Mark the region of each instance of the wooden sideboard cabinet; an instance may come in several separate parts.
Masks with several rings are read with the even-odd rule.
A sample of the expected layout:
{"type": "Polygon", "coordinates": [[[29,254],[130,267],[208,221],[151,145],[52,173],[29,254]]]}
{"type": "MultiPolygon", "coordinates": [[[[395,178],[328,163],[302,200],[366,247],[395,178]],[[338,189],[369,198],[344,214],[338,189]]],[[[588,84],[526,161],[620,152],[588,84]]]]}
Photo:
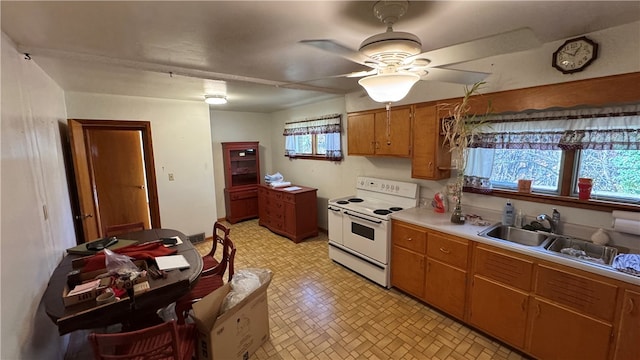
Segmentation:
{"type": "Polygon", "coordinates": [[[258,200],[257,187],[260,182],[259,147],[259,142],[222,142],[225,179],[225,187],[224,191],[225,197],[226,219],[231,223],[235,223],[240,221],[258,217],[258,200]]]}
{"type": "Polygon", "coordinates": [[[275,188],[265,185],[258,186],[258,204],[259,224],[278,234],[286,237],[297,243],[306,238],[318,235],[317,216],[317,189],[296,185],[300,189],[289,191],[284,188],[275,188]]]}

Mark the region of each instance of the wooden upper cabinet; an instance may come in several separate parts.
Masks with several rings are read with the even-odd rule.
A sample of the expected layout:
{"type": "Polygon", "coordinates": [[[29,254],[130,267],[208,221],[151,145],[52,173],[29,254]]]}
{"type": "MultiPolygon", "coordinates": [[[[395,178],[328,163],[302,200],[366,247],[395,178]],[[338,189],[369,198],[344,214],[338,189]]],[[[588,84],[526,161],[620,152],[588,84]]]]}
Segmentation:
{"type": "Polygon", "coordinates": [[[430,105],[416,105],[414,110],[412,139],[413,143],[412,166],[412,178],[432,180],[447,178],[451,176],[450,166],[451,164],[451,156],[448,148],[443,146],[444,138],[441,132],[440,119],[438,115],[437,106],[434,104],[430,105]]]}
{"type": "Polygon", "coordinates": [[[389,115],[386,110],[380,110],[368,112],[351,114],[348,117],[348,155],[406,157],[411,157],[411,118],[412,114],[410,105],[405,107],[391,108],[389,115]]]}

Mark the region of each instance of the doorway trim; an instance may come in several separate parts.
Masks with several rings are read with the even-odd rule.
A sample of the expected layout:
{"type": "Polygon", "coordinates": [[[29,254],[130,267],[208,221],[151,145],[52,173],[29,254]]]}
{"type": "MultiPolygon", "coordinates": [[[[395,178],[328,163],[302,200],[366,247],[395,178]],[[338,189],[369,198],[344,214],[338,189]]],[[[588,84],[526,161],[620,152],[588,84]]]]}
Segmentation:
{"type": "MultiPolygon", "coordinates": [[[[147,185],[148,202],[151,227],[160,229],[161,225],[157,184],[156,177],[151,130],[151,125],[150,121],[106,120],[74,119],[68,119],[69,132],[71,145],[76,154],[81,154],[86,161],[87,155],[86,142],[84,141],[86,131],[90,129],[115,130],[137,130],[141,132],[142,136],[142,144],[144,156],[144,163],[147,185]],[[77,142],[73,140],[77,137],[82,137],[85,148],[78,148],[77,142]],[[71,124],[72,120],[82,126],[75,129],[71,124]]],[[[83,199],[80,198],[81,188],[83,186],[79,180],[80,173],[84,173],[89,174],[88,179],[84,179],[84,183],[88,182],[92,189],[95,188],[95,179],[88,168],[87,163],[81,164],[77,155],[73,160],[73,165],[76,181],[76,190],[78,194],[78,205],[79,213],[74,215],[74,221],[83,221],[79,227],[84,229],[83,210],[87,208],[87,203],[83,204],[83,199]]],[[[84,230],[82,234],[78,234],[78,242],[81,243],[88,237],[84,230]]],[[[95,206],[96,199],[92,197],[93,207],[93,213],[97,215],[97,210],[95,206]]],[[[94,225],[97,229],[99,236],[104,236],[101,229],[96,225],[94,225]]],[[[92,219],[96,221],[96,215],[92,219]]]]}

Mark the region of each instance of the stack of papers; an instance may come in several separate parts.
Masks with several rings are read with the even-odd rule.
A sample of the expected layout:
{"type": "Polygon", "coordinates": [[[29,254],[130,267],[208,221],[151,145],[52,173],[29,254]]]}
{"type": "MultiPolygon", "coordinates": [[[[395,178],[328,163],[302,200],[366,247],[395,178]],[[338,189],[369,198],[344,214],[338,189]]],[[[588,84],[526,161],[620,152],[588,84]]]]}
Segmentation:
{"type": "Polygon", "coordinates": [[[272,182],[269,184],[273,187],[286,187],[291,185],[291,182],[285,181],[280,181],[276,182],[272,182]]]}
{"type": "Polygon", "coordinates": [[[183,269],[188,268],[191,266],[183,255],[178,254],[178,255],[161,256],[155,257],[155,260],[159,270],[164,270],[183,269]]]}

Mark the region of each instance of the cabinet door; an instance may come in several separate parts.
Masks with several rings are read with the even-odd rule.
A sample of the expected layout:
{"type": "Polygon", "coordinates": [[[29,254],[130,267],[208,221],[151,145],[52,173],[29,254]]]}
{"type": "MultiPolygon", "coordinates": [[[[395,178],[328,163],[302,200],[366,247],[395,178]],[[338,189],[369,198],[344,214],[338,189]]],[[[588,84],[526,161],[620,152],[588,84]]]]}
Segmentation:
{"type": "Polygon", "coordinates": [[[469,319],[469,323],[506,342],[512,345],[520,348],[524,348],[525,333],[527,316],[528,294],[513,288],[505,286],[499,283],[480,276],[474,276],[471,288],[470,299],[471,301],[469,319]]]}
{"type": "Polygon", "coordinates": [[[640,293],[627,290],[625,290],[622,304],[622,308],[618,332],[614,360],[636,359],[640,359],[640,293]]]}
{"type": "Polygon", "coordinates": [[[536,297],[531,300],[529,338],[527,347],[529,352],[536,357],[542,359],[560,359],[567,360],[574,359],[578,360],[587,359],[607,359],[612,331],[612,325],[546,301],[536,297]]]}
{"type": "Polygon", "coordinates": [[[375,151],[376,155],[407,157],[411,156],[411,108],[398,108],[390,110],[389,114],[385,111],[375,113],[375,151]]]}
{"type": "Polygon", "coordinates": [[[391,285],[420,298],[422,298],[424,290],[425,268],[425,259],[424,255],[394,245],[392,248],[391,261],[391,285]]]}
{"type": "Polygon", "coordinates": [[[441,136],[440,121],[437,115],[437,110],[435,105],[429,106],[415,106],[412,130],[412,178],[426,179],[430,180],[448,178],[452,175],[449,169],[451,162],[451,155],[448,149],[443,146],[443,137],[441,136]]]}
{"type": "Polygon", "coordinates": [[[369,114],[349,115],[348,118],[347,130],[348,142],[348,155],[375,155],[375,144],[374,113],[367,113],[369,114]]]}
{"type": "Polygon", "coordinates": [[[456,317],[462,319],[464,314],[466,279],[467,272],[432,259],[427,259],[427,265],[426,280],[424,293],[424,297],[427,302],[456,317]]]}

